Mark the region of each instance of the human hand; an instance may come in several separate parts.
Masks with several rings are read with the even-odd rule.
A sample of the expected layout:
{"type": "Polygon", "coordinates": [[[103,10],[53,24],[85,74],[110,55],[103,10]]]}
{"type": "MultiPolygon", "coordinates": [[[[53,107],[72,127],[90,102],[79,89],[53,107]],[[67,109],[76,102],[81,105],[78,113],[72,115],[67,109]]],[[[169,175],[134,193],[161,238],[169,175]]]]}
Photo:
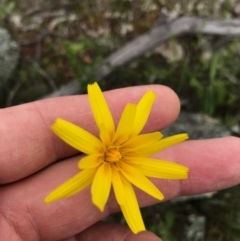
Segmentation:
{"type": "MultiPolygon", "coordinates": [[[[44,199],[48,193],[79,171],[76,164],[82,156],[62,141],[51,131],[50,127],[58,116],[68,120],[97,135],[97,129],[86,96],[72,96],[46,100],[1,110],[0,115],[0,210],[0,240],[7,241],[26,241],[30,240],[53,241],[57,240],[72,241],[82,240],[86,241],[95,240],[123,240],[127,241],[142,240],[156,241],[160,239],[149,232],[143,232],[137,235],[133,234],[127,227],[99,221],[110,214],[120,210],[112,194],[104,211],[100,212],[92,203],[89,188],[72,197],[49,204],[44,204],[44,199]]],[[[230,137],[221,139],[198,141],[188,141],[164,150],[154,157],[177,162],[190,168],[189,179],[183,181],[151,179],[164,194],[165,200],[181,195],[189,195],[222,189],[239,183],[240,160],[239,149],[240,139],[230,137]]],[[[147,90],[151,89],[158,94],[148,121],[143,132],[150,132],[162,129],[173,122],[179,111],[179,101],[175,94],[168,88],[161,86],[143,86],[141,87],[134,87],[111,91],[105,93],[106,99],[117,123],[125,105],[130,102],[136,103],[147,90]]],[[[155,199],[140,191],[136,190],[140,205],[145,206],[157,203],[155,199]]]]}

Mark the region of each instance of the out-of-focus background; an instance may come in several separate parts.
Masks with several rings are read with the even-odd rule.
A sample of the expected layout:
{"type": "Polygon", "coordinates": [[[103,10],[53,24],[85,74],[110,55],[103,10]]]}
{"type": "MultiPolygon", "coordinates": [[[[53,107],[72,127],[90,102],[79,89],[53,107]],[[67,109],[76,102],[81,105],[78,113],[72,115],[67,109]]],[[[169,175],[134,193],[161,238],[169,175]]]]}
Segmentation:
{"type": "MultiPolygon", "coordinates": [[[[182,106],[182,114],[173,126],[163,132],[168,135],[187,131],[192,139],[212,138],[230,135],[240,136],[239,124],[240,120],[240,0],[117,0],[113,1],[107,0],[60,0],[56,1],[36,0],[0,0],[0,108],[24,103],[51,96],[85,93],[87,84],[98,80],[103,90],[137,85],[158,84],[167,85],[176,91],[180,98],[182,106]]],[[[142,209],[147,228],[162,237],[164,241],[186,240],[197,241],[207,240],[216,241],[240,241],[240,186],[222,191],[191,197],[185,197],[142,209]]],[[[125,222],[120,213],[108,218],[115,221],[125,222]]]]}

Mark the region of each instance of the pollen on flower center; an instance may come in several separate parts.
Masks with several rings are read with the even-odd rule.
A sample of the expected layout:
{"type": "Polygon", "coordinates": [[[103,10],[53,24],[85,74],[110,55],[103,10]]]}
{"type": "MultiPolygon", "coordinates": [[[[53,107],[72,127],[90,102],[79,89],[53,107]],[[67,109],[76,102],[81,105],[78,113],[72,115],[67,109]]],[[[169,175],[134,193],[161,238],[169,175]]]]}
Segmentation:
{"type": "Polygon", "coordinates": [[[105,153],[105,161],[110,162],[116,162],[120,160],[121,158],[122,160],[122,156],[119,150],[117,149],[119,148],[114,147],[110,147],[110,149],[109,147],[105,153]]]}

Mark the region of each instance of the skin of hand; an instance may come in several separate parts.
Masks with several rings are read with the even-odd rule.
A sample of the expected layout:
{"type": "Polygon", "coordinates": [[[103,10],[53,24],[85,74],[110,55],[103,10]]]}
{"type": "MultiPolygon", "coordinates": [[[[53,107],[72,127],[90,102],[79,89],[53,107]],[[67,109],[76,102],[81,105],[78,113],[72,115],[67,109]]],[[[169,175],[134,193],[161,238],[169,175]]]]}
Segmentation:
{"type": "MultiPolygon", "coordinates": [[[[100,212],[91,202],[90,189],[88,188],[69,198],[60,200],[49,204],[44,204],[44,198],[55,188],[79,171],[77,164],[83,155],[79,153],[61,140],[51,131],[50,127],[58,116],[80,126],[93,134],[98,135],[97,127],[93,118],[87,96],[83,95],[49,99],[0,110],[0,240],[13,241],[93,241],[97,240],[112,241],[157,241],[161,239],[147,231],[136,235],[131,233],[128,227],[117,224],[99,221],[113,212],[118,212],[119,208],[112,193],[105,208],[104,212],[100,212]]],[[[217,139],[193,141],[187,141],[164,150],[154,156],[160,159],[168,160],[186,165],[190,170],[188,179],[179,181],[170,180],[151,179],[163,193],[166,200],[181,195],[190,195],[223,189],[240,183],[240,138],[227,137],[217,139]]],[[[130,103],[137,103],[144,93],[150,89],[157,93],[157,98],[143,132],[153,132],[164,128],[172,123],[179,114],[180,107],[179,100],[175,93],[167,87],[156,85],[132,87],[105,92],[105,96],[115,121],[117,124],[125,104],[130,103]]],[[[146,206],[156,203],[155,199],[137,189],[136,190],[140,206],[146,206]]]]}

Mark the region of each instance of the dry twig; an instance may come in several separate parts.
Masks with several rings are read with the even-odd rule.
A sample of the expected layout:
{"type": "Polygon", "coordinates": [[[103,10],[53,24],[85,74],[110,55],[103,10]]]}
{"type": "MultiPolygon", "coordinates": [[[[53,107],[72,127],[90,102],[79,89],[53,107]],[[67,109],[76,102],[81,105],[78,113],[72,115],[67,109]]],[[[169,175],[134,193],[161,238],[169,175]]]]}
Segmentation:
{"type": "MultiPolygon", "coordinates": [[[[206,34],[227,36],[231,36],[240,37],[240,19],[222,20],[216,20],[202,19],[195,17],[182,17],[170,23],[159,25],[155,27],[148,32],[140,36],[127,44],[115,52],[105,59],[100,67],[96,72],[95,76],[96,81],[100,81],[112,72],[116,68],[124,65],[152,50],[173,36],[178,36],[182,35],[199,33],[206,34]]],[[[59,96],[71,95],[78,94],[82,92],[78,83],[76,80],[74,80],[51,94],[42,98],[49,98],[59,96]]]]}

